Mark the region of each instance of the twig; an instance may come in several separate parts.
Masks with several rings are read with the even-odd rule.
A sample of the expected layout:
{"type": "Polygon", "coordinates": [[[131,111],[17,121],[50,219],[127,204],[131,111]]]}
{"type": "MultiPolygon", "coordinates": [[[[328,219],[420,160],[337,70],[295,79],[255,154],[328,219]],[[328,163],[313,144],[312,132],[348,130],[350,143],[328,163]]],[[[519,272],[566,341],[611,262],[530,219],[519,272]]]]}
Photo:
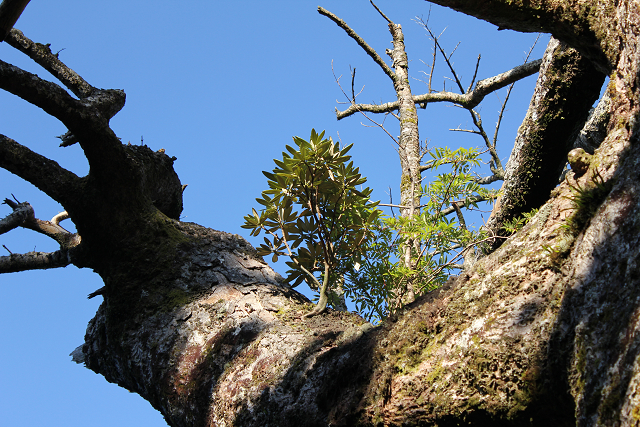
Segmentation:
{"type": "Polygon", "coordinates": [[[362,38],[341,19],[332,13],[322,7],[318,7],[318,12],[322,15],[326,16],[330,19],[346,32],[349,36],[357,42],[359,46],[363,48],[368,55],[378,64],[389,78],[394,82],[396,77],[394,72],[383,60],[374,49],[367,44],[362,38]]]}
{"type": "Polygon", "coordinates": [[[372,0],[370,0],[370,2],[373,6],[378,12],[389,24],[393,24],[393,23],[378,7],[374,4],[372,0]]]}
{"type": "MultiPolygon", "coordinates": [[[[379,123],[372,119],[367,115],[363,112],[360,112],[366,119],[372,123],[377,127],[381,129],[399,146],[399,141],[388,132],[384,126],[384,124],[379,123]]],[[[333,76],[341,91],[345,97],[349,101],[352,106],[357,105],[355,102],[355,98],[349,98],[349,97],[342,87],[340,83],[340,78],[336,76],[335,71],[333,67],[333,61],[332,64],[332,72],[333,76]]],[[[336,113],[338,113],[338,109],[336,107],[336,113]]]]}
{"type": "Polygon", "coordinates": [[[481,58],[481,54],[478,55],[478,56],[476,65],[473,77],[472,78],[471,82],[467,90],[467,92],[469,92],[473,86],[474,83],[477,76],[478,71],[479,67],[480,60],[481,58]]]}
{"type": "MultiPolygon", "coordinates": [[[[432,92],[413,96],[414,103],[419,105],[437,102],[450,102],[468,109],[476,107],[488,94],[507,86],[514,82],[538,72],[542,60],[537,60],[516,67],[499,75],[479,81],[472,91],[464,93],[457,93],[448,91],[432,92]]],[[[364,111],[375,113],[385,113],[397,110],[399,107],[399,101],[393,101],[382,104],[352,104],[348,109],[341,111],[336,109],[336,113],[338,120],[348,117],[358,112],[364,111]]]]}

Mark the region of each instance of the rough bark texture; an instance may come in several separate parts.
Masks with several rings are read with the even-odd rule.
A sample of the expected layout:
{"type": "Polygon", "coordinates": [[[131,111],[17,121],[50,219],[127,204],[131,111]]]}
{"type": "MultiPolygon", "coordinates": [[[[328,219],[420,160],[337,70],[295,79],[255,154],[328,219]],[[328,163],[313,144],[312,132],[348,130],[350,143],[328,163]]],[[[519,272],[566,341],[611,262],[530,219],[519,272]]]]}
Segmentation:
{"type": "MultiPolygon", "coordinates": [[[[579,132],[585,122],[591,106],[597,99],[606,76],[594,68],[591,63],[575,50],[552,38],[545,52],[540,70],[537,84],[526,116],[519,130],[505,173],[505,181],[502,187],[502,195],[485,227],[498,236],[505,236],[504,223],[541,206],[549,197],[550,192],[558,183],[561,174],[566,164],[567,155],[573,146],[579,132]]],[[[503,243],[504,239],[496,239],[493,244],[493,249],[503,243]]]]}
{"type": "Polygon", "coordinates": [[[589,1],[438,0],[444,4],[506,27],[524,31],[547,30],[588,58],[600,70],[610,73],[610,118],[606,136],[581,177],[570,174],[525,228],[444,288],[415,302],[400,316],[375,329],[353,314],[333,312],[306,320],[301,315],[310,307],[299,294],[289,289],[242,238],[176,220],[181,204],[180,182],[172,173],[172,160],[162,153],[122,145],[108,126],[109,114],[125,100],[122,92],[106,91],[76,100],[58,86],[51,85],[8,64],[0,63],[0,86],[58,117],[78,140],[92,167],[88,177],[78,177],[49,161],[37,173],[27,166],[40,157],[11,139],[0,136],[0,166],[31,182],[64,205],[82,238],[71,260],[75,265],[92,267],[105,281],[104,300],[74,358],[114,382],[145,397],[162,412],[171,426],[482,425],[531,425],[628,426],[640,424],[640,152],[638,137],[640,12],[635,1],[589,1]],[[65,182],[67,193],[49,183],[56,178],[65,182]]]}

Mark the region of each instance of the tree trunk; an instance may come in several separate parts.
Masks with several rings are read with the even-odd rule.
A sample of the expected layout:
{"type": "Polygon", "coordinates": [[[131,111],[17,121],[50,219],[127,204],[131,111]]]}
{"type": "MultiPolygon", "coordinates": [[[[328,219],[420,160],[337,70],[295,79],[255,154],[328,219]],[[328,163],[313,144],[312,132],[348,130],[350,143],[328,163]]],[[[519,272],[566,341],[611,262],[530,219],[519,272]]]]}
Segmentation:
{"type": "MultiPolygon", "coordinates": [[[[573,49],[552,37],[545,52],[540,70],[537,84],[526,116],[519,130],[505,173],[505,181],[502,187],[502,195],[498,201],[485,227],[495,235],[503,237],[507,235],[503,228],[504,223],[541,206],[548,199],[551,192],[557,185],[562,172],[567,162],[567,155],[573,146],[578,134],[586,119],[591,107],[598,97],[605,78],[604,74],[599,71],[585,58],[573,49]]],[[[505,241],[499,238],[491,244],[493,250],[505,241]]]]}
{"type": "Polygon", "coordinates": [[[0,166],[26,179],[63,204],[76,225],[82,242],[67,251],[70,263],[93,268],[104,280],[103,303],[88,327],[84,345],[74,353],[74,359],[130,391],[139,393],[162,412],[171,426],[432,425],[637,425],[640,411],[640,214],[640,148],[638,144],[638,43],[639,13],[636,1],[589,1],[437,0],[442,4],[517,31],[547,31],[585,56],[601,72],[610,73],[611,117],[606,138],[590,159],[588,169],[580,178],[570,173],[528,225],[498,249],[440,290],[419,298],[401,316],[375,328],[352,314],[332,311],[320,317],[301,318],[309,305],[300,295],[286,286],[243,238],[176,220],[181,207],[181,188],[167,155],[122,145],[107,124],[124,99],[122,92],[97,90],[75,99],[60,88],[0,62],[0,86],[60,119],[83,148],[92,169],[88,177],[78,177],[5,137],[0,137],[0,166]]]}

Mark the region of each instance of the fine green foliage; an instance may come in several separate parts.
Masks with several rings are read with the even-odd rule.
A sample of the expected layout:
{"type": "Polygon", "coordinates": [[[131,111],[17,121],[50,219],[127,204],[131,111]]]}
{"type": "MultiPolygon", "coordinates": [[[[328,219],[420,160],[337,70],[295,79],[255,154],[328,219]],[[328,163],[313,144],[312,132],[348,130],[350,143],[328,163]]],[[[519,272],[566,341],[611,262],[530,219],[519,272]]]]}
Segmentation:
{"type": "Polygon", "coordinates": [[[567,198],[572,201],[574,212],[563,224],[563,228],[567,234],[575,236],[579,233],[595,214],[598,209],[611,190],[615,181],[611,180],[605,182],[598,169],[594,169],[591,180],[587,181],[583,187],[578,184],[573,185],[569,182],[573,194],[567,198]]]}
{"type": "Polygon", "coordinates": [[[497,191],[488,189],[478,184],[471,170],[480,164],[478,149],[462,148],[452,151],[445,147],[431,150],[430,168],[435,171],[446,166],[448,171],[438,174],[433,181],[420,189],[421,195],[429,200],[416,215],[405,217],[390,217],[382,216],[370,226],[374,233],[373,238],[367,240],[363,249],[354,260],[354,268],[347,272],[344,293],[355,302],[357,311],[368,320],[379,321],[402,307],[402,298],[411,282],[416,294],[422,294],[441,286],[458,267],[465,248],[483,238],[483,233],[467,229],[461,209],[477,208],[478,200],[493,200],[499,195],[497,191]],[[411,245],[411,261],[407,264],[403,258],[405,245],[411,245]]]}
{"type": "Polygon", "coordinates": [[[273,159],[277,166],[272,172],[263,172],[268,179],[268,188],[256,201],[264,207],[260,212],[253,209],[252,214],[245,216],[243,228],[250,229],[253,237],[265,232],[264,243],[257,248],[259,255],[271,255],[274,263],[283,254],[291,259],[286,263],[290,268],[287,279],[294,288],[304,281],[321,295],[318,304],[312,315],[323,311],[327,303],[335,306],[339,301],[328,301],[332,291],[352,264],[353,259],[372,235],[371,224],[375,223],[380,213],[369,199],[372,190],[368,188],[358,189],[366,180],[354,166],[348,154],[351,145],[344,148],[330,139],[323,139],[324,134],[312,130],[309,142],[297,136],[293,138],[296,148],[287,145],[282,160],[273,159]]]}
{"type": "Polygon", "coordinates": [[[503,227],[506,232],[510,235],[514,234],[524,227],[537,213],[539,209],[534,209],[529,212],[527,212],[518,217],[514,218],[509,221],[505,221],[503,227]]]}

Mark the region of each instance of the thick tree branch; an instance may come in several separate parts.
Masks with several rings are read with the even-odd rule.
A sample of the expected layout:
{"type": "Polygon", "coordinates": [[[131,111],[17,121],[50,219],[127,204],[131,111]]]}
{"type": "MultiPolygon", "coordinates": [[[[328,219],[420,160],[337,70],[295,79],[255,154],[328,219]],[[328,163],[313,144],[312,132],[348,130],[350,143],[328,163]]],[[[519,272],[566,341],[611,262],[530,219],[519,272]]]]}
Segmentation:
{"type": "Polygon", "coordinates": [[[12,139],[0,134],[0,167],[31,183],[52,198],[64,206],[78,199],[84,181],[72,172],[61,167],[58,163],[32,151],[12,139]]]}
{"type": "Polygon", "coordinates": [[[0,88],[9,92],[42,109],[48,114],[55,117],[68,126],[78,118],[78,112],[82,107],[79,100],[76,100],[57,84],[44,80],[33,74],[0,60],[0,88]]]}
{"type": "Polygon", "coordinates": [[[382,69],[389,78],[393,81],[397,78],[394,72],[384,61],[373,48],[366,43],[362,38],[341,19],[332,13],[322,7],[318,7],[318,12],[322,15],[326,16],[334,22],[348,34],[351,38],[355,40],[358,44],[382,69]]]}
{"type": "Polygon", "coordinates": [[[124,106],[125,98],[124,92],[120,90],[101,90],[81,100],[76,100],[57,84],[44,80],[33,74],[0,60],[0,88],[15,95],[40,108],[50,115],[57,118],[71,130],[80,126],[102,127],[124,106]]]}
{"type": "MultiPolygon", "coordinates": [[[[486,225],[496,236],[505,235],[503,228],[504,223],[541,206],[549,197],[550,192],[556,185],[567,160],[567,155],[573,146],[577,134],[584,124],[591,106],[598,96],[605,77],[585,58],[574,49],[552,37],[544,55],[535,91],[526,116],[518,132],[512,153],[506,167],[503,193],[486,225]]],[[[504,241],[496,239],[494,248],[504,241]]]]}
{"type": "Polygon", "coordinates": [[[4,0],[0,6],[0,42],[4,41],[9,32],[13,27],[21,15],[30,0],[4,0]]]}
{"type": "MultiPolygon", "coordinates": [[[[478,105],[487,95],[519,80],[529,76],[538,72],[541,62],[541,58],[529,63],[518,66],[499,75],[482,80],[477,83],[474,89],[463,94],[445,91],[433,93],[429,93],[413,96],[414,104],[424,104],[438,102],[450,102],[461,106],[467,109],[471,109],[478,105]]],[[[377,105],[375,104],[352,104],[350,107],[343,111],[336,110],[337,119],[339,120],[352,115],[358,112],[386,113],[397,110],[399,106],[399,101],[395,101],[377,105]]]]}
{"type": "Polygon", "coordinates": [[[109,120],[125,103],[125,93],[120,90],[100,90],[83,99],[77,100],[58,85],[44,80],[13,65],[0,61],[0,89],[4,89],[41,108],[47,113],[59,119],[70,131],[68,141],[79,141],[91,167],[91,173],[105,183],[110,182],[113,189],[114,183],[128,181],[131,186],[135,171],[127,166],[129,161],[120,141],[109,127],[109,120]]]}
{"type": "Polygon", "coordinates": [[[599,70],[608,74],[617,63],[623,44],[616,34],[620,31],[621,20],[626,19],[626,15],[618,14],[614,2],[607,0],[592,0],[588,1],[558,0],[551,2],[544,0],[429,0],[433,3],[450,8],[486,21],[498,26],[498,30],[509,29],[521,32],[541,32],[550,33],[556,38],[568,44],[592,61],[599,70]]]}
{"type": "Polygon", "coordinates": [[[71,249],[62,249],[54,252],[31,252],[23,254],[12,254],[9,256],[4,256],[0,257],[0,274],[5,273],[9,273],[32,270],[66,267],[72,263],[70,253],[71,249]]]}
{"type": "MultiPolygon", "coordinates": [[[[33,42],[17,29],[12,29],[6,40],[8,44],[24,53],[53,75],[78,97],[83,100],[78,104],[86,108],[97,108],[103,117],[109,120],[123,108],[125,101],[124,92],[117,90],[106,90],[93,87],[74,71],[59,60],[58,55],[52,53],[48,45],[33,42]]],[[[61,146],[68,146],[77,143],[78,139],[71,131],[60,137],[62,141],[61,146]]]]}
{"type": "Polygon", "coordinates": [[[58,79],[73,93],[79,98],[86,98],[99,90],[92,86],[74,71],[68,67],[58,59],[58,55],[52,53],[49,46],[34,42],[27,37],[19,29],[13,29],[6,38],[6,42],[29,57],[58,79]]]}

